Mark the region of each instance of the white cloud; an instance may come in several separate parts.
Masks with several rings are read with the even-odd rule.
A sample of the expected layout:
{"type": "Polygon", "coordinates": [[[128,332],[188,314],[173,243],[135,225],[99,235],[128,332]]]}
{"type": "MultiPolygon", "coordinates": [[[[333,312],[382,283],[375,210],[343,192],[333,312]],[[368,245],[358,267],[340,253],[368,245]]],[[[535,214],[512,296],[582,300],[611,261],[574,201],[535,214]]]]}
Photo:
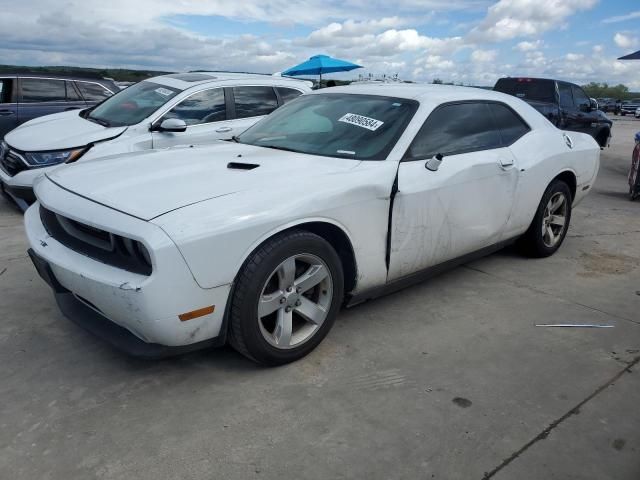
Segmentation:
{"type": "Polygon", "coordinates": [[[522,41],[517,44],[517,45],[513,48],[522,52],[531,51],[539,49],[542,45],[543,42],[541,40],[538,40],[534,41],[522,41]]]}
{"type": "Polygon", "coordinates": [[[474,50],[471,54],[471,59],[473,62],[480,63],[492,62],[496,59],[498,52],[495,50],[474,50]]]}
{"type": "Polygon", "coordinates": [[[624,15],[609,17],[601,21],[604,23],[616,23],[625,21],[633,19],[640,18],[640,11],[635,11],[624,15]]]}
{"type": "Polygon", "coordinates": [[[618,32],[614,35],[613,40],[618,47],[623,48],[632,48],[638,45],[639,42],[637,37],[634,37],[626,33],[618,32]]]}
{"type": "Polygon", "coordinates": [[[589,9],[596,4],[597,0],[500,0],[489,8],[486,16],[480,24],[471,30],[468,38],[472,41],[483,41],[496,42],[514,38],[538,35],[553,28],[563,25],[567,18],[579,11],[589,9]]]}

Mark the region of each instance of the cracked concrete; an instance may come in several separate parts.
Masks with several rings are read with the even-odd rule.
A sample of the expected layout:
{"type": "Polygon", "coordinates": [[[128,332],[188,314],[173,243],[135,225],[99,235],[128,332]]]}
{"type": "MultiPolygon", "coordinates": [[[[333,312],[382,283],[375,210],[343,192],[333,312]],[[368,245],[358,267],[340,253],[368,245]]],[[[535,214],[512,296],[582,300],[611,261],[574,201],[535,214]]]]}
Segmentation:
{"type": "Polygon", "coordinates": [[[640,258],[640,202],[630,203],[625,196],[633,134],[640,124],[629,119],[615,122],[613,147],[603,153],[601,173],[591,195],[574,213],[570,234],[557,256],[542,260],[525,259],[509,249],[393,295],[342,312],[332,332],[315,352],[296,364],[274,369],[259,368],[226,347],[154,363],[125,357],[64,319],[25,255],[26,243],[19,213],[0,198],[0,272],[0,357],[0,477],[13,480],[56,479],[277,479],[298,477],[308,479],[519,479],[637,480],[640,476],[640,381],[638,362],[640,350],[640,268],[634,260],[640,258]],[[609,329],[535,328],[536,323],[613,323],[609,329]]]}

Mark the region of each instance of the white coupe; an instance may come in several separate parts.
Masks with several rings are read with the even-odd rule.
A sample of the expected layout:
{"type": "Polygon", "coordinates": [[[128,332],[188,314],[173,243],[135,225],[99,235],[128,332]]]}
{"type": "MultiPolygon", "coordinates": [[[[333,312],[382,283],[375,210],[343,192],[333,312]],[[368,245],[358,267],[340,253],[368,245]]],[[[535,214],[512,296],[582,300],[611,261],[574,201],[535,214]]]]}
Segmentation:
{"type": "Polygon", "coordinates": [[[532,107],[512,96],[472,88],[417,85],[362,85],[322,90],[294,99],[233,140],[218,145],[144,152],[65,166],[42,177],[34,186],[38,200],[25,215],[31,256],[38,271],[54,290],[63,314],[129,353],[155,357],[227,342],[256,362],[274,365],[297,360],[315,348],[330,330],[341,306],[358,303],[417,281],[445,268],[494,251],[516,240],[527,253],[540,258],[554,253],[565,239],[573,207],[585,197],[595,180],[599,165],[600,146],[589,135],[558,130],[532,107]]]}

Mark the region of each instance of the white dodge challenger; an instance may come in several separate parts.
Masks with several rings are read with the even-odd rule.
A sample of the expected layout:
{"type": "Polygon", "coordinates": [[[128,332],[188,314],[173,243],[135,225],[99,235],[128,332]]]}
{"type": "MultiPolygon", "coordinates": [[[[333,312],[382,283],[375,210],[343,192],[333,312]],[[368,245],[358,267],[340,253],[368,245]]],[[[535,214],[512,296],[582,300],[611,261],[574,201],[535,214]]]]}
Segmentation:
{"type": "Polygon", "coordinates": [[[25,214],[30,256],[40,274],[54,290],[59,307],[67,317],[129,353],[157,357],[227,342],[256,362],[273,365],[293,361],[309,353],[328,334],[342,304],[354,304],[413,283],[445,268],[491,252],[516,240],[529,255],[543,257],[553,254],[564,241],[573,208],[593,186],[599,166],[600,147],[589,135],[558,130],[533,108],[513,96],[472,88],[418,85],[360,85],[322,90],[302,96],[272,113],[237,138],[211,146],[150,151],[65,166],[42,177],[34,186],[38,201],[25,214]]]}

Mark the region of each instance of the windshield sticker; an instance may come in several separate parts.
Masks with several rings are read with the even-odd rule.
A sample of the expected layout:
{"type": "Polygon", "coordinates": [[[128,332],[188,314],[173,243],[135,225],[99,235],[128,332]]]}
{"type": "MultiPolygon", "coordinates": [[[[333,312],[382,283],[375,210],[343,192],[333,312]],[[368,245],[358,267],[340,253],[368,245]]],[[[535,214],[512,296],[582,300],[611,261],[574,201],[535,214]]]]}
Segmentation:
{"type": "Polygon", "coordinates": [[[343,154],[354,155],[357,153],[355,151],[341,150],[337,150],[338,155],[339,154],[343,154]]]}
{"type": "Polygon", "coordinates": [[[347,113],[338,120],[340,122],[346,123],[364,128],[373,131],[377,130],[384,122],[375,119],[360,115],[352,113],[347,113]]]}
{"type": "Polygon", "coordinates": [[[161,95],[165,96],[169,96],[173,94],[173,91],[160,87],[161,88],[156,88],[155,91],[156,92],[161,95]]]}

